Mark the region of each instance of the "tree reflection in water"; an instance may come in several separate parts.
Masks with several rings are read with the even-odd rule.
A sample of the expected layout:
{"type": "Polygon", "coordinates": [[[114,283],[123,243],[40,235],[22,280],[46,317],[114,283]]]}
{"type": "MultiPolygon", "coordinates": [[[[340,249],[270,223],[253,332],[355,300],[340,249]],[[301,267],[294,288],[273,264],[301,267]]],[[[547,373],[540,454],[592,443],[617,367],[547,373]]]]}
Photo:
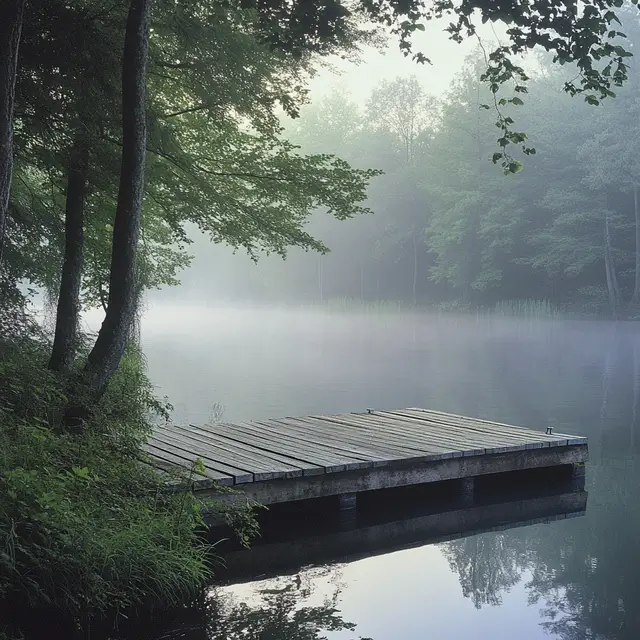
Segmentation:
{"type": "Polygon", "coordinates": [[[270,580],[257,590],[252,590],[249,599],[240,600],[239,596],[223,589],[216,589],[211,592],[206,602],[207,640],[323,640],[326,632],[345,631],[345,640],[372,640],[355,635],[356,625],[343,619],[337,605],[342,586],[339,581],[339,571],[337,567],[325,569],[309,570],[299,573],[294,577],[270,580]],[[318,578],[328,578],[331,591],[318,601],[315,591],[318,585],[318,578]],[[313,605],[310,600],[317,601],[313,605]]]}
{"type": "Polygon", "coordinates": [[[442,544],[441,550],[448,561],[451,570],[457,572],[464,597],[470,598],[477,610],[484,605],[496,606],[502,604],[502,593],[507,592],[520,581],[528,561],[526,545],[518,543],[514,537],[507,534],[484,534],[442,544]]]}
{"type": "MultiPolygon", "coordinates": [[[[568,405],[566,423],[572,425],[571,431],[580,432],[589,438],[590,459],[587,468],[589,500],[586,517],[497,534],[489,534],[448,543],[442,547],[452,569],[458,574],[464,595],[472,599],[476,606],[500,604],[502,596],[527,574],[525,587],[530,605],[538,607],[543,629],[560,640],[637,640],[640,636],[640,556],[638,549],[640,529],[640,502],[637,498],[637,489],[640,485],[640,418],[638,405],[640,394],[640,349],[635,333],[619,329],[614,333],[601,358],[599,380],[592,387],[592,393],[582,395],[579,409],[582,419],[579,426],[575,423],[577,412],[575,405],[568,405]]],[[[568,377],[565,387],[558,380],[558,389],[570,395],[571,386],[579,376],[568,377]]],[[[574,371],[586,370],[586,364],[577,362],[574,371]]]]}

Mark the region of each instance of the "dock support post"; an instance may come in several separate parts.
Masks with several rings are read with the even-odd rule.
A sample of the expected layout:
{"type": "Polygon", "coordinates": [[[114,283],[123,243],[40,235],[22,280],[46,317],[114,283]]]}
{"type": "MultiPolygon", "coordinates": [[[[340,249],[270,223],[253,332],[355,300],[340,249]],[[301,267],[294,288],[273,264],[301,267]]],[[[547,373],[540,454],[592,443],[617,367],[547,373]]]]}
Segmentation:
{"type": "Polygon", "coordinates": [[[572,469],[572,479],[580,479],[585,478],[586,474],[586,467],[584,463],[577,463],[571,465],[572,469]]]}
{"type": "Polygon", "coordinates": [[[339,510],[344,511],[351,510],[356,508],[357,498],[357,493],[346,493],[338,495],[339,506],[339,510]]]}
{"type": "Polygon", "coordinates": [[[463,506],[469,506],[473,505],[474,501],[475,485],[475,478],[471,477],[466,478],[462,478],[460,481],[460,495],[461,501],[463,506]]]}

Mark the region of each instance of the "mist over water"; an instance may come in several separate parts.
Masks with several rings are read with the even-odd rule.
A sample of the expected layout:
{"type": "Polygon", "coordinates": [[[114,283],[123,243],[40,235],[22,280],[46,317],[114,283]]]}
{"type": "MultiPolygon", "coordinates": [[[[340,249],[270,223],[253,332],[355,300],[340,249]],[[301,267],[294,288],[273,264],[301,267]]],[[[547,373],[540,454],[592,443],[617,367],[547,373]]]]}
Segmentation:
{"type": "Polygon", "coordinates": [[[226,603],[221,616],[243,601],[252,610],[270,610],[259,590],[288,587],[298,609],[327,601],[340,610],[341,617],[357,625],[355,631],[326,631],[328,638],[422,639],[455,640],[462,637],[499,639],[586,638],[637,639],[640,620],[634,609],[640,593],[640,560],[637,553],[640,513],[635,493],[640,483],[640,461],[637,436],[640,382],[640,337],[634,324],[572,320],[533,320],[482,315],[458,315],[421,312],[337,313],[314,307],[241,305],[203,307],[151,302],[143,319],[142,338],[152,380],[176,407],[175,421],[202,423],[211,420],[215,403],[223,405],[222,419],[232,421],[292,415],[361,411],[369,407],[387,409],[417,406],[487,418],[542,430],[553,425],[554,431],[589,436],[590,458],[587,468],[588,507],[584,517],[475,536],[436,545],[422,546],[313,570],[303,569],[295,576],[214,589],[215,597],[226,603]]]}
{"type": "Polygon", "coordinates": [[[310,413],[330,413],[419,406],[515,422],[541,430],[552,425],[558,430],[577,426],[574,413],[601,394],[603,367],[615,356],[610,351],[622,341],[635,344],[633,325],[571,320],[539,321],[481,315],[461,315],[420,312],[331,312],[314,307],[244,305],[209,307],[156,305],[151,305],[143,321],[142,339],[152,377],[162,395],[167,395],[176,407],[176,421],[206,421],[214,404],[224,405],[224,418],[231,421],[310,413]]]}

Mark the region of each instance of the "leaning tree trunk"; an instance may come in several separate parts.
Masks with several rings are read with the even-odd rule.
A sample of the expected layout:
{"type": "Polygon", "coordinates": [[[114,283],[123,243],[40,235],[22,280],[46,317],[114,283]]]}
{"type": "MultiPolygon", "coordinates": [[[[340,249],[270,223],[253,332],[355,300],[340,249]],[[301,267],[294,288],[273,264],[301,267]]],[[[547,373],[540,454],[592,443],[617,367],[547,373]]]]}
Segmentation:
{"type": "Polygon", "coordinates": [[[130,327],[136,313],[137,295],[136,261],[142,209],[146,145],[146,71],[148,54],[149,26],[152,0],[131,0],[127,23],[123,59],[122,96],[123,118],[123,139],[120,183],[113,232],[111,264],[106,315],[84,370],[85,390],[94,401],[102,396],[111,377],[118,367],[126,345],[130,327]]]}
{"type": "Polygon", "coordinates": [[[77,332],[80,310],[80,297],[83,261],[84,229],[84,209],[87,181],[88,160],[86,151],[79,147],[73,149],[68,171],[65,218],[65,252],[56,314],[55,335],[49,366],[51,370],[60,371],[66,369],[74,358],[77,345],[77,332]]]}
{"type": "Polygon", "coordinates": [[[2,273],[2,257],[6,230],[13,161],[13,117],[18,55],[25,4],[25,0],[1,0],[0,5],[0,273],[2,273]]]}
{"type": "Polygon", "coordinates": [[[638,304],[640,301],[640,210],[639,201],[638,186],[634,186],[634,203],[635,225],[635,278],[633,295],[631,301],[632,304],[638,304]]]}

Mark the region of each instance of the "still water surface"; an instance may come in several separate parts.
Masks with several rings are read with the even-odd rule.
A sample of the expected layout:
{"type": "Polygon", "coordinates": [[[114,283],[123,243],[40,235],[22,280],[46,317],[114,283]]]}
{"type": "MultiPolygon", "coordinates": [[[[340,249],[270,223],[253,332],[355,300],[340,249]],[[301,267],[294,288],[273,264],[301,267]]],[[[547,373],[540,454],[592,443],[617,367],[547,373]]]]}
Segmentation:
{"type": "Polygon", "coordinates": [[[640,459],[639,455],[640,331],[635,324],[579,321],[541,321],[409,313],[384,315],[330,314],[313,310],[253,308],[196,308],[151,306],[143,322],[142,337],[152,379],[175,405],[177,421],[206,422],[223,409],[223,419],[230,421],[288,415],[359,411],[369,407],[391,409],[416,405],[543,429],[550,424],[558,431],[589,436],[590,458],[587,470],[588,507],[585,516],[382,553],[373,557],[292,571],[291,575],[212,589],[209,636],[216,639],[309,640],[316,638],[429,639],[444,640],[635,639],[640,638],[640,459]]]}

